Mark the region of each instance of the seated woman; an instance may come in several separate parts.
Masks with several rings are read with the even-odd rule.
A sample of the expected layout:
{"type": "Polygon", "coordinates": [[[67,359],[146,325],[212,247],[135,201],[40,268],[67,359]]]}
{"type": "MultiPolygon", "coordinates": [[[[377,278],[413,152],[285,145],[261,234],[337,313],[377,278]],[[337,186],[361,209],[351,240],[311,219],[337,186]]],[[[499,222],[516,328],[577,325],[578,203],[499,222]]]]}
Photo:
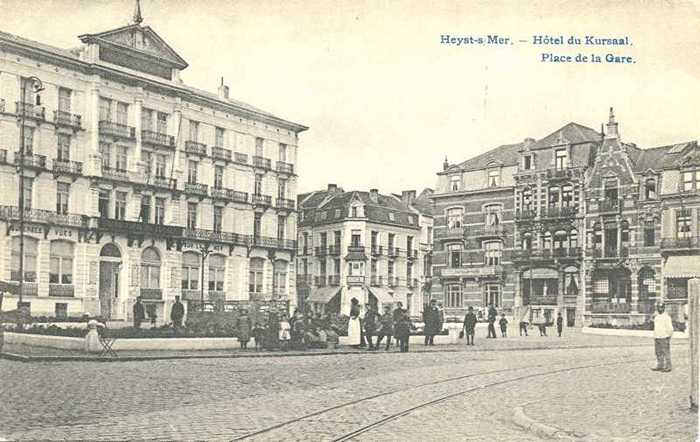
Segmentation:
{"type": "Polygon", "coordinates": [[[321,317],[320,313],[318,313],[315,318],[310,320],[305,336],[305,342],[308,348],[327,348],[327,332],[325,331],[323,321],[321,317]]]}
{"type": "Polygon", "coordinates": [[[306,346],[305,345],[306,325],[304,322],[303,318],[300,317],[300,314],[296,314],[294,320],[292,324],[291,337],[291,349],[304,350],[306,346]]]}

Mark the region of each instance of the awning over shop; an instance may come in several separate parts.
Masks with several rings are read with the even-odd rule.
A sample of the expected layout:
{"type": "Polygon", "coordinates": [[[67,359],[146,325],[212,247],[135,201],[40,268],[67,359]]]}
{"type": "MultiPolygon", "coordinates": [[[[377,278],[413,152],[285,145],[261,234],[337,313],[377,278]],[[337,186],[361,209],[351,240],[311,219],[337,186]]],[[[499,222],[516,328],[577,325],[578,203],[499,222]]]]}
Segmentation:
{"type": "Polygon", "coordinates": [[[379,303],[384,304],[389,304],[395,302],[393,296],[387,289],[379,287],[369,287],[369,291],[376,297],[379,303]]]}
{"type": "Polygon", "coordinates": [[[534,268],[536,269],[527,270],[522,272],[522,279],[559,279],[559,274],[557,270],[546,268],[534,268]]]}
{"type": "Polygon", "coordinates": [[[315,288],[310,291],[310,295],[305,302],[312,303],[326,304],[340,292],[341,288],[337,287],[325,287],[321,288],[315,288]]]}
{"type": "Polygon", "coordinates": [[[19,284],[16,282],[9,282],[1,280],[0,281],[0,292],[5,293],[11,294],[15,294],[15,295],[19,293],[19,284]]]}
{"type": "Polygon", "coordinates": [[[663,278],[687,278],[700,277],[700,257],[696,256],[669,256],[663,267],[663,278]]]}

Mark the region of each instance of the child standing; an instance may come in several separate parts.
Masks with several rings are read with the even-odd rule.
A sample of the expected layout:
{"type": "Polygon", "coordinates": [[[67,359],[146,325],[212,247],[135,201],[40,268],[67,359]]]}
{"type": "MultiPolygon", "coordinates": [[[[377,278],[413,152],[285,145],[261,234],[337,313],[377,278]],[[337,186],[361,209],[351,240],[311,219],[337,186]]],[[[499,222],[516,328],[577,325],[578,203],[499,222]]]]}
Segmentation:
{"type": "Polygon", "coordinates": [[[508,322],[504,314],[503,313],[499,322],[502,335],[504,338],[507,336],[507,326],[508,322]]]}
{"type": "Polygon", "coordinates": [[[265,328],[260,322],[256,322],[255,326],[252,330],[252,335],[254,339],[255,351],[259,351],[262,350],[264,337],[266,332],[265,328]]]}
{"type": "Polygon", "coordinates": [[[289,349],[289,343],[291,339],[291,327],[288,319],[286,314],[283,314],[281,319],[279,322],[279,339],[281,348],[285,351],[289,349]]]}

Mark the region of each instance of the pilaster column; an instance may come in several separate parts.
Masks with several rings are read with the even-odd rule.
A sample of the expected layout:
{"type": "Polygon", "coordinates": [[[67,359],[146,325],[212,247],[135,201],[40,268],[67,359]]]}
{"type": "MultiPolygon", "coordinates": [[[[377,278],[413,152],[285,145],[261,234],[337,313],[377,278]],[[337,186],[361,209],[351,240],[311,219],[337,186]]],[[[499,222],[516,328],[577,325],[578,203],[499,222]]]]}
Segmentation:
{"type": "Polygon", "coordinates": [[[617,235],[617,239],[616,256],[620,256],[621,248],[621,221],[620,216],[616,216],[616,224],[617,228],[616,231],[617,235]]]}
{"type": "Polygon", "coordinates": [[[143,92],[139,91],[136,96],[134,100],[134,116],[135,120],[134,123],[136,139],[134,155],[135,161],[137,165],[137,169],[140,173],[143,169],[142,165],[143,166],[141,154],[142,146],[142,140],[141,136],[142,126],[143,98],[143,92]]]}

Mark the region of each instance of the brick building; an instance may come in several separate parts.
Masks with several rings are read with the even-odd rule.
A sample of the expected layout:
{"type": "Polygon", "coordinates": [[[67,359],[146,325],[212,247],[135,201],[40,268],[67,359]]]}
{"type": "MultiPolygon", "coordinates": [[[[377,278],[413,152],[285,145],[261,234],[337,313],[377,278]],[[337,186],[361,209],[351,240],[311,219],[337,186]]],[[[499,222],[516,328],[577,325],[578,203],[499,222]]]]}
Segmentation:
{"type": "MultiPolygon", "coordinates": [[[[81,35],[79,48],[66,50],[0,32],[0,186],[5,190],[0,196],[0,280],[19,281],[19,164],[24,162],[25,216],[23,298],[33,314],[72,316],[87,312],[118,320],[129,319],[134,298],[139,294],[159,318],[167,318],[174,296],[205,301],[295,300],[296,198],[298,133],[308,129],[231,98],[222,80],[217,95],[190,87],[179,79],[187,64],[150,26],[143,26],[138,8],[133,24],[96,34],[81,35]],[[45,90],[34,93],[32,76],[40,78],[45,90]],[[19,133],[23,134],[24,156],[19,133]]],[[[16,308],[17,295],[6,295],[3,309],[16,308]]]]}
{"type": "Polygon", "coordinates": [[[400,301],[415,316],[422,312],[425,292],[430,282],[429,265],[432,231],[432,218],[429,199],[432,192],[428,189],[416,197],[416,191],[405,191],[400,195],[382,195],[375,189],[368,191],[345,191],[332,183],[326,190],[299,195],[298,264],[298,284],[299,304],[306,304],[318,311],[349,314],[350,300],[355,297],[361,304],[370,303],[380,308],[400,301]]]}

